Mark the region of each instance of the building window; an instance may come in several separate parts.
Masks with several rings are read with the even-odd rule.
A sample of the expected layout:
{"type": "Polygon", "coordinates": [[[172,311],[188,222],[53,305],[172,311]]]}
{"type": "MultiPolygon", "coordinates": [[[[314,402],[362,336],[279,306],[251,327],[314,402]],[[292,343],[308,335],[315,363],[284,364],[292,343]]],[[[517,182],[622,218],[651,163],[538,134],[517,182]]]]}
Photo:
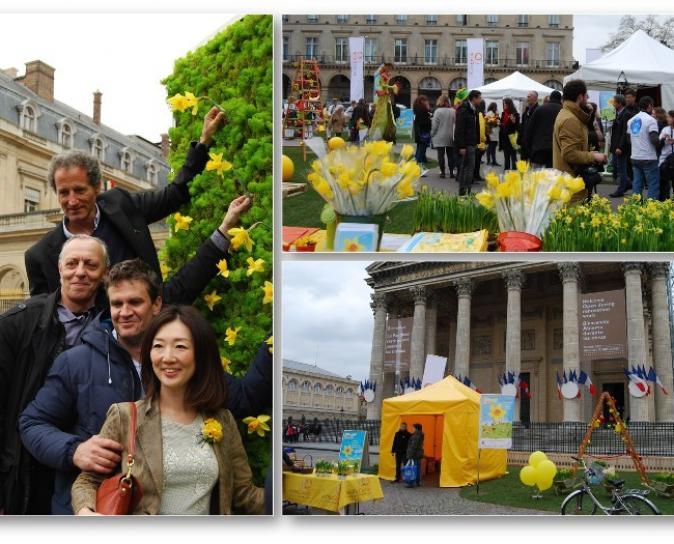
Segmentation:
{"type": "Polygon", "coordinates": [[[348,38],[344,37],[336,38],[335,59],[336,62],[346,62],[349,60],[348,45],[348,38]]]}
{"type": "Polygon", "coordinates": [[[563,86],[562,83],[556,80],[549,80],[544,83],[545,86],[552,88],[561,92],[563,90],[563,86]]]}
{"type": "Polygon", "coordinates": [[[348,23],[348,15],[337,15],[337,23],[344,24],[348,23]]]}
{"type": "Polygon", "coordinates": [[[377,44],[376,39],[372,38],[365,38],[364,43],[364,59],[365,63],[373,63],[377,62],[377,44]]]}
{"type": "Polygon", "coordinates": [[[498,15],[487,15],[486,17],[488,27],[489,26],[496,26],[498,23],[498,15]]]}
{"type": "Polygon", "coordinates": [[[551,67],[558,67],[560,64],[560,42],[546,42],[546,66],[551,67]]]}
{"type": "Polygon", "coordinates": [[[147,167],[146,178],[149,183],[153,185],[158,185],[158,168],[156,164],[152,161],[150,161],[147,167]]]}
{"type": "Polygon", "coordinates": [[[311,386],[309,381],[304,381],[301,386],[302,392],[306,393],[310,392],[311,386]]]}
{"type": "Polygon", "coordinates": [[[399,25],[403,25],[407,24],[408,18],[408,16],[406,15],[395,15],[395,23],[399,25]]]}
{"type": "Polygon", "coordinates": [[[63,122],[59,127],[59,142],[61,146],[65,149],[71,149],[73,145],[73,130],[71,125],[67,122],[63,122]]]}
{"type": "Polygon", "coordinates": [[[394,62],[405,63],[407,62],[407,40],[402,38],[396,38],[394,41],[394,62]]]}
{"type": "Polygon", "coordinates": [[[40,198],[41,194],[40,191],[29,187],[25,187],[24,194],[24,212],[31,212],[35,211],[39,208],[40,198]]]}
{"type": "Polygon", "coordinates": [[[312,23],[317,23],[319,20],[319,15],[307,15],[307,22],[312,23]]]}
{"type": "Polygon", "coordinates": [[[426,24],[429,25],[437,25],[438,20],[438,16],[436,15],[427,15],[426,18],[426,24]]]}
{"type": "Polygon", "coordinates": [[[366,23],[369,24],[376,24],[377,18],[377,16],[375,15],[367,15],[366,18],[366,23]]]}
{"type": "Polygon", "coordinates": [[[486,48],[486,56],[485,63],[488,65],[497,65],[499,61],[499,45],[498,41],[491,40],[487,40],[485,44],[486,48]]]}
{"type": "Polygon", "coordinates": [[[527,15],[519,15],[518,18],[518,22],[517,20],[518,27],[528,27],[529,23],[529,16],[527,15]]]}
{"type": "Polygon", "coordinates": [[[325,389],[325,395],[328,396],[333,396],[334,392],[333,386],[332,385],[328,385],[325,389]]]}
{"type": "Polygon", "coordinates": [[[425,40],[424,55],[424,60],[425,64],[430,64],[434,65],[437,64],[438,43],[436,39],[432,39],[428,40],[425,40]]]}
{"type": "Polygon", "coordinates": [[[463,26],[467,26],[468,22],[468,16],[466,15],[457,15],[456,17],[456,21],[458,25],[463,26]]]}
{"type": "Polygon", "coordinates": [[[317,55],[318,47],[318,37],[307,37],[305,41],[305,57],[309,59],[315,59],[317,55]]]}
{"type": "Polygon", "coordinates": [[[558,28],[560,24],[560,19],[559,15],[549,15],[548,18],[548,23],[549,27],[556,28],[558,28]]]}
{"type": "Polygon", "coordinates": [[[458,64],[467,64],[467,40],[457,40],[455,43],[455,62],[458,64]]]}
{"type": "Polygon", "coordinates": [[[316,383],[314,387],[314,395],[322,395],[322,387],[320,383],[316,383]]]}
{"type": "Polygon", "coordinates": [[[298,389],[298,385],[296,380],[293,379],[289,381],[288,384],[287,388],[289,392],[293,392],[297,390],[298,389]]]}
{"type": "Polygon", "coordinates": [[[456,78],[450,82],[450,90],[458,90],[462,88],[466,88],[467,86],[467,80],[464,78],[456,78]]]}
{"type": "Polygon", "coordinates": [[[349,388],[346,392],[346,397],[349,399],[353,398],[353,393],[354,395],[353,389],[349,388]]]}
{"type": "Polygon", "coordinates": [[[33,132],[35,132],[36,119],[35,110],[32,106],[26,105],[23,109],[21,119],[21,125],[22,129],[33,132]]]}
{"type": "Polygon", "coordinates": [[[104,147],[103,140],[99,137],[94,137],[91,141],[91,154],[100,161],[104,161],[104,147]]]}
{"type": "Polygon", "coordinates": [[[529,63],[529,42],[516,42],[516,64],[520,66],[527,66],[529,63]]]}
{"type": "Polygon", "coordinates": [[[131,173],[132,165],[132,160],[131,155],[129,151],[122,151],[121,156],[120,164],[121,166],[121,170],[127,173],[131,173]]]}
{"type": "Polygon", "coordinates": [[[289,37],[287,36],[283,36],[283,61],[288,61],[289,59],[289,37]]]}

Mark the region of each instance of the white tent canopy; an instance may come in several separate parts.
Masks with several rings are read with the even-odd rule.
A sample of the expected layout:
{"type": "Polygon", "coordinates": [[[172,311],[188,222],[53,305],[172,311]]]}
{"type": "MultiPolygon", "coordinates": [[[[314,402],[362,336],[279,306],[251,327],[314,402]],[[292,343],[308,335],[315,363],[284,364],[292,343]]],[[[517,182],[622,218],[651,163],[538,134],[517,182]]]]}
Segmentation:
{"type": "Polygon", "coordinates": [[[590,89],[605,89],[616,90],[619,80],[623,83],[625,79],[629,84],[643,86],[654,86],[661,85],[662,106],[668,109],[674,107],[674,51],[648,35],[643,30],[639,30],[617,47],[596,60],[584,65],[576,72],[564,78],[564,82],[574,79],[583,79],[590,89]]]}
{"type": "Polygon", "coordinates": [[[550,95],[554,90],[530,78],[518,71],[516,71],[510,75],[497,81],[477,88],[482,94],[482,98],[492,99],[496,99],[508,97],[522,100],[526,98],[529,91],[536,91],[541,98],[550,95]]]}

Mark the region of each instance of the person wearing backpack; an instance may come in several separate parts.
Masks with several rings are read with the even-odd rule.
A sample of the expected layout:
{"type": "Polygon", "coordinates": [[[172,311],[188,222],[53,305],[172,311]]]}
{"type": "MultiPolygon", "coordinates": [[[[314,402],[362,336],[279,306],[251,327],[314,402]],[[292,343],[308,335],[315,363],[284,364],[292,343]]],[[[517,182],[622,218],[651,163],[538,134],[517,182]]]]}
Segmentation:
{"type": "Polygon", "coordinates": [[[670,110],[667,115],[667,125],[662,130],[659,137],[662,147],[659,159],[660,181],[660,200],[664,201],[670,198],[671,189],[674,184],[674,110],[670,110]]]}

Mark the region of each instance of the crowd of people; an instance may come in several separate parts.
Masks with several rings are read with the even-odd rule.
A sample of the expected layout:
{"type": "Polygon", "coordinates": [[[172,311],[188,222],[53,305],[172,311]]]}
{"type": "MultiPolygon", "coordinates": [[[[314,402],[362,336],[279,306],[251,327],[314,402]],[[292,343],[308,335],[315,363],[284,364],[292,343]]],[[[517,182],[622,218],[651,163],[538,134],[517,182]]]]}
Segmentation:
{"type": "Polygon", "coordinates": [[[191,305],[218,271],[217,263],[229,255],[229,232],[253,204],[247,195],[232,200],[220,226],[198,247],[194,257],[163,284],[159,262],[147,225],[175,212],[190,200],[190,181],[205,169],[214,134],[225,121],[223,112],[213,107],[205,117],[201,138],[191,144],[184,165],[171,184],[161,190],[132,193],[120,188],[102,192],[100,165],[94,157],[76,150],[53,157],[47,177],[64,213],[63,220],[25,253],[31,297],[0,316],[0,514],[96,514],[96,492],[102,480],[128,468],[131,402],[137,406],[137,441],[133,474],[140,483],[144,493],[133,514],[228,514],[235,510],[257,514],[271,511],[271,480],[267,489],[256,488],[235,419],[264,412],[272,406],[273,370],[268,345],[262,345],[245,376],[237,378],[223,371],[215,333],[204,317],[191,305]],[[206,425],[219,430],[204,441],[206,425]]]}

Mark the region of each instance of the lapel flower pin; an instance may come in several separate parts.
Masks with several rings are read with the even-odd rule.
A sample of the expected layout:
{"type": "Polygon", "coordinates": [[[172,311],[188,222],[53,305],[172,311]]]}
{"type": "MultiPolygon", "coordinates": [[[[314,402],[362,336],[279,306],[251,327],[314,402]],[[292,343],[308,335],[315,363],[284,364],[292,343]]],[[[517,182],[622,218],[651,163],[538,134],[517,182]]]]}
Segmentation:
{"type": "Polygon", "coordinates": [[[206,443],[213,444],[221,441],[223,437],[223,432],[222,425],[215,419],[209,418],[203,421],[200,433],[197,435],[199,443],[206,443]]]}

